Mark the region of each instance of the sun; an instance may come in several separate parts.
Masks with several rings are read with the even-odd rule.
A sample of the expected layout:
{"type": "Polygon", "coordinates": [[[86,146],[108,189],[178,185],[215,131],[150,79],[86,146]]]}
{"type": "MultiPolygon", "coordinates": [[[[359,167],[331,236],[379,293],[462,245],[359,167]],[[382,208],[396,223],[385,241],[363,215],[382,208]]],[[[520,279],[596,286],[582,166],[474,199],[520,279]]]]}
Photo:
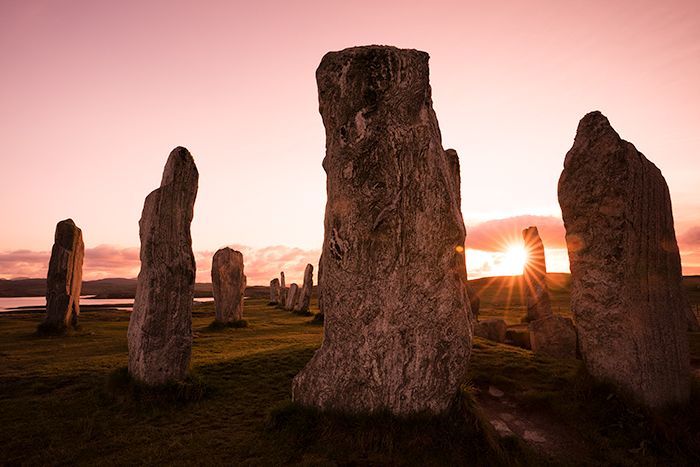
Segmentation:
{"type": "Polygon", "coordinates": [[[513,246],[507,250],[503,264],[503,269],[507,271],[507,275],[519,275],[523,274],[523,269],[527,258],[527,254],[522,246],[513,246]]]}

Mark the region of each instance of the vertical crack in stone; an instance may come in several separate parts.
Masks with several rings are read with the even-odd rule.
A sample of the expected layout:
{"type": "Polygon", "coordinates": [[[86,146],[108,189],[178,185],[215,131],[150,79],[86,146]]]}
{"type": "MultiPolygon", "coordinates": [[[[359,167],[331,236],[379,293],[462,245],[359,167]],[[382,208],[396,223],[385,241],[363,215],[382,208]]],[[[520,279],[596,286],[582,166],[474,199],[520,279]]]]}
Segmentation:
{"type": "Polygon", "coordinates": [[[326,131],[326,155],[322,163],[327,175],[327,197],[324,244],[319,265],[319,306],[324,315],[324,342],[307,366],[293,379],[292,400],[319,409],[358,413],[388,410],[396,414],[445,411],[466,375],[472,340],[472,316],[470,311],[463,251],[465,231],[460,209],[459,165],[456,153],[448,157],[441,145],[438,124],[431,106],[427,53],[374,45],[329,53],[323,59],[317,71],[319,108],[326,131]]]}
{"type": "Polygon", "coordinates": [[[559,182],[558,195],[564,221],[572,276],[572,311],[578,330],[579,345],[589,372],[596,377],[616,381],[642,403],[655,407],[687,402],[690,394],[690,376],[688,362],[688,328],[698,322],[688,316],[689,304],[683,282],[668,189],[661,172],[631,144],[621,139],[600,111],[586,114],[579,124],[573,146],[567,154],[559,182]]]}

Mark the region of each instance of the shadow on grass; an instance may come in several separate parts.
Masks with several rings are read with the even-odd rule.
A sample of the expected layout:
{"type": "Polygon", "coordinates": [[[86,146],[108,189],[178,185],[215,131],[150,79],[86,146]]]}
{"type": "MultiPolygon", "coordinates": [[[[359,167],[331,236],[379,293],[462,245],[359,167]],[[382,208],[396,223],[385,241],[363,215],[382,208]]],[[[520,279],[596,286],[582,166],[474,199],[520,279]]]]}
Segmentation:
{"type": "Polygon", "coordinates": [[[323,326],[324,322],[324,314],[322,313],[317,313],[309,323],[310,324],[323,326]]]}
{"type": "Polygon", "coordinates": [[[227,322],[213,321],[207,328],[208,330],[213,331],[220,331],[229,328],[239,329],[248,327],[248,322],[244,318],[240,320],[229,321],[227,322]]]}
{"type": "Polygon", "coordinates": [[[314,313],[308,310],[301,311],[293,310],[292,313],[296,315],[306,317],[310,316],[314,316],[314,313]]]}
{"type": "Polygon", "coordinates": [[[289,400],[279,403],[268,411],[264,424],[266,435],[283,439],[296,450],[299,456],[333,460],[343,459],[342,465],[458,465],[481,466],[521,466],[548,465],[548,461],[531,450],[515,437],[499,438],[484,419],[473,396],[474,388],[464,383],[457,394],[449,411],[443,415],[419,414],[399,418],[387,412],[364,415],[354,415],[332,412],[321,412],[315,409],[303,407],[289,400]]]}
{"type": "Polygon", "coordinates": [[[181,405],[201,400],[213,391],[213,387],[203,378],[191,370],[185,381],[173,381],[165,385],[151,386],[131,376],[128,372],[128,367],[120,367],[109,374],[107,379],[106,390],[107,399],[111,402],[126,406],[145,407],[163,407],[181,405]]]}
{"type": "Polygon", "coordinates": [[[576,417],[569,420],[586,438],[614,453],[626,452],[632,454],[636,462],[643,460],[647,463],[657,465],[700,466],[700,411],[688,409],[700,406],[700,380],[697,376],[691,377],[691,399],[688,405],[651,409],[636,402],[616,384],[597,380],[590,376],[583,367],[573,379],[564,396],[578,406],[573,408],[569,403],[561,407],[562,400],[554,398],[549,401],[564,418],[568,414],[576,417]]]}
{"type": "Polygon", "coordinates": [[[35,335],[37,337],[47,337],[63,335],[69,334],[82,331],[82,327],[78,324],[74,325],[69,323],[70,324],[64,324],[57,326],[47,322],[43,322],[38,325],[35,335]]]}

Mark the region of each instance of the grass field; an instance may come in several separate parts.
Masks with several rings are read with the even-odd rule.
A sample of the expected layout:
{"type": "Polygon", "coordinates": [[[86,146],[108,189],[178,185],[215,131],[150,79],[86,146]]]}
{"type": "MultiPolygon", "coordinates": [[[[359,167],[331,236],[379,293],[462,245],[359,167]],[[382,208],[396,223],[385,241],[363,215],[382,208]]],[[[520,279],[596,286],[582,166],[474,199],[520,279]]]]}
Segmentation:
{"type": "MultiPolygon", "coordinates": [[[[191,397],[185,384],[165,398],[158,393],[126,392],[113,382],[124,372],[128,358],[126,334],[130,312],[108,311],[82,313],[79,330],[58,336],[38,337],[35,332],[44,315],[34,314],[0,315],[0,465],[7,466],[264,465],[523,465],[700,465],[699,411],[700,387],[695,381],[692,410],[650,414],[628,402],[610,386],[599,385],[587,378],[580,361],[556,359],[476,338],[470,366],[470,381],[462,390],[451,413],[447,417],[398,420],[383,414],[368,418],[318,414],[295,406],[289,400],[292,378],[302,369],[322,340],[323,327],[311,323],[312,317],[302,317],[269,305],[264,298],[245,301],[246,328],[212,329],[213,304],[198,305],[193,312],[194,341],[190,385],[206,389],[202,398],[191,397]],[[493,383],[513,396],[524,410],[547,411],[570,425],[596,449],[582,459],[546,459],[513,437],[499,438],[482,418],[476,402],[480,391],[493,383]]],[[[507,297],[512,291],[502,290],[482,296],[482,309],[511,321],[520,321],[507,297]]],[[[694,355],[700,358],[700,335],[691,335],[694,355]]],[[[312,311],[319,312],[314,301],[312,311]]]]}

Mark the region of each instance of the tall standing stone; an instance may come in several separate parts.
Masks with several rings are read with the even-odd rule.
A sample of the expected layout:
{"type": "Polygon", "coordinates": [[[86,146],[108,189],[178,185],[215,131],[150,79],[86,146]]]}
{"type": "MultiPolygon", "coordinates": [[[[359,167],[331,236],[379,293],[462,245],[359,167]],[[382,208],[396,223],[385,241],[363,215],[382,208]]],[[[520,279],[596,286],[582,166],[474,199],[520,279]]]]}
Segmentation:
{"type": "Polygon", "coordinates": [[[82,268],[84,256],[84,245],[81,229],[77,227],[72,219],[66,219],[57,224],[55,232],[55,239],[49,264],[46,288],[46,314],[43,326],[59,330],[69,324],[76,326],[80,312],[79,303],[82,284],[82,268]]]}
{"type": "Polygon", "coordinates": [[[280,280],[276,278],[270,281],[270,303],[275,304],[282,303],[280,296],[281,296],[280,289],[280,280]]]}
{"type": "Polygon", "coordinates": [[[307,264],[304,274],[303,280],[303,284],[299,296],[299,300],[295,309],[295,312],[300,313],[308,312],[313,288],[313,267],[311,264],[307,264]]]}
{"type": "Polygon", "coordinates": [[[621,139],[600,112],[591,112],[580,121],[572,148],[567,153],[559,182],[558,193],[565,226],[572,279],[571,290],[571,307],[578,331],[579,347],[589,372],[598,378],[616,381],[640,402],[652,407],[688,402],[690,393],[689,348],[685,308],[688,301],[682,279],[680,259],[675,236],[669,190],[659,169],[630,143],[621,139]]]}
{"type": "Polygon", "coordinates": [[[527,316],[530,321],[539,319],[548,316],[552,314],[551,303],[546,278],[547,277],[544,247],[539,235],[537,227],[532,226],[522,231],[524,242],[524,248],[527,258],[523,270],[524,286],[526,289],[526,294],[527,316]]]}
{"type": "Polygon", "coordinates": [[[428,54],[418,51],[371,45],[326,54],[317,71],[320,111],[326,131],[326,157],[322,163],[327,175],[327,197],[319,285],[320,307],[325,316],[323,344],[308,364],[293,380],[292,399],[305,406],[351,413],[366,413],[384,410],[400,415],[419,412],[441,413],[447,409],[460,384],[465,380],[471,350],[473,318],[470,311],[464,253],[465,229],[460,209],[458,157],[442,149],[437,119],[433,110],[428,75],[428,54]]]}
{"type": "Polygon", "coordinates": [[[140,254],[141,266],[134,305],[128,329],[129,373],[134,377],[150,385],[160,385],[172,380],[184,380],[188,374],[192,344],[192,311],[196,270],[190,230],[198,184],[198,172],[191,154],[184,147],[178,147],[171,152],[164,169],[160,187],[149,194],[145,201],[141,219],[139,223],[141,246],[140,254]]]}
{"type": "Polygon", "coordinates": [[[215,254],[212,261],[212,285],[215,304],[215,320],[222,323],[241,320],[243,315],[243,306],[247,280],[244,271],[244,261],[242,252],[226,247],[218,250],[215,254]]]}
{"type": "Polygon", "coordinates": [[[285,310],[290,311],[294,309],[297,301],[297,296],[299,289],[297,283],[292,283],[289,288],[287,295],[285,306],[285,310]]]}
{"type": "Polygon", "coordinates": [[[571,318],[566,318],[553,314],[531,321],[528,327],[529,333],[531,350],[536,353],[540,353],[561,358],[576,359],[577,338],[575,328],[571,318]]]}
{"type": "Polygon", "coordinates": [[[280,272],[280,299],[279,303],[283,306],[287,305],[286,304],[287,291],[284,272],[280,272]]]}

